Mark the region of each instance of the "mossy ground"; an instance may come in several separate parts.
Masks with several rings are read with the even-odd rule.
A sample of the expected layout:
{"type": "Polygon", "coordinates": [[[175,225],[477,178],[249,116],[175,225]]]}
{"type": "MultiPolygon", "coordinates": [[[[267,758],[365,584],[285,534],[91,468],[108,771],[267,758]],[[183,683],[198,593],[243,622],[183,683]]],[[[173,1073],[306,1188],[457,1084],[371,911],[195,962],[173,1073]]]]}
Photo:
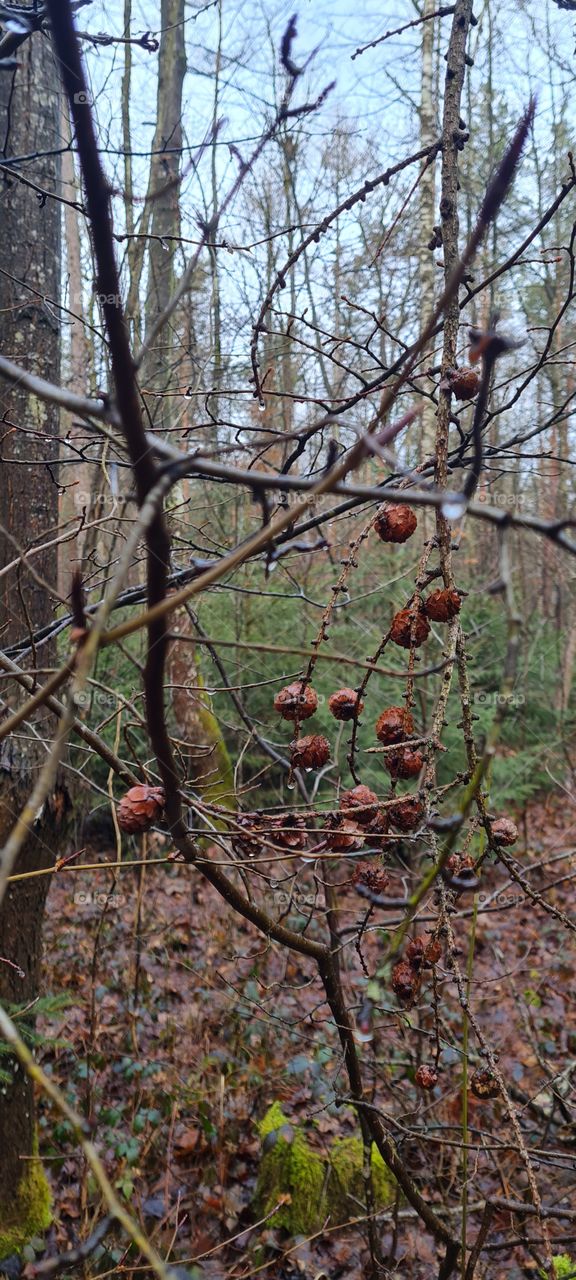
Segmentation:
{"type": "Polygon", "coordinates": [[[51,1224],[51,1191],[41,1161],[36,1158],[26,1162],[26,1167],[17,1189],[15,1196],[9,1205],[4,1206],[0,1205],[0,1259],[16,1254],[35,1236],[42,1235],[51,1224]]]}
{"type": "MultiPolygon", "coordinates": [[[[568,1254],[554,1255],[552,1260],[556,1277],[560,1280],[564,1277],[572,1276],[576,1271],[576,1264],[568,1254]]],[[[546,1275],[542,1269],[538,1274],[543,1277],[546,1275]]]]}
{"type": "MultiPolygon", "coordinates": [[[[271,1217],[270,1225],[283,1228],[293,1235],[312,1234],[328,1222],[334,1226],[364,1212],[363,1146],[360,1138],[337,1139],[325,1158],[311,1146],[302,1130],[289,1122],[277,1101],[268,1110],[259,1127],[260,1136],[265,1148],[262,1155],[256,1193],[257,1211],[263,1216],[270,1214],[283,1195],[289,1197],[271,1217]]],[[[376,1207],[381,1208],[392,1202],[395,1192],[395,1182],[377,1150],[373,1147],[371,1157],[373,1191],[376,1207]]]]}

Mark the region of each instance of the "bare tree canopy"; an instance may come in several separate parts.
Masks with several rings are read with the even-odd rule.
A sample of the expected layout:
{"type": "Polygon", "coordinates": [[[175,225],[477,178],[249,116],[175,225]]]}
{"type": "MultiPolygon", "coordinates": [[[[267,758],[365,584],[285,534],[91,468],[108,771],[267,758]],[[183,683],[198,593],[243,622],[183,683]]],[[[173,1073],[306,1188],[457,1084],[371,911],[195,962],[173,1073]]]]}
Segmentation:
{"type": "Polygon", "coordinates": [[[0,598],[0,1275],[156,1276],[161,1280],[291,1275],[489,1280],[576,1276],[574,1125],[574,786],[576,623],[574,477],[576,194],[573,72],[561,10],[576,10],[574,0],[434,4],[324,4],[291,15],[275,0],[50,1],[0,7],[0,598]]]}

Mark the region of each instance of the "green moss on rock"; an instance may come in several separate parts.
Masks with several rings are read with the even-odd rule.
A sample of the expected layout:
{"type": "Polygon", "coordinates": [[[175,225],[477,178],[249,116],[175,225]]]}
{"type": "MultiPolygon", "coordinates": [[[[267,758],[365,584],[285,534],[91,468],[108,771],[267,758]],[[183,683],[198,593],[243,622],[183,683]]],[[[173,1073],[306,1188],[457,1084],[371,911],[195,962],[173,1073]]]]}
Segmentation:
{"type": "MultiPolygon", "coordinates": [[[[319,1230],[327,1220],[333,1225],[344,1222],[362,1212],[366,1200],[363,1173],[363,1144],[360,1138],[336,1139],[326,1159],[313,1149],[303,1131],[289,1122],[279,1103],[274,1102],[258,1126],[263,1149],[256,1192],[257,1211],[260,1216],[270,1214],[282,1196],[290,1197],[270,1218],[270,1225],[283,1228],[293,1235],[309,1235],[319,1230]]],[[[396,1183],[377,1150],[374,1146],[371,1155],[372,1181],[376,1208],[383,1208],[394,1199],[396,1183]]]]}
{"type": "MultiPolygon", "coordinates": [[[[361,1212],[360,1206],[365,1205],[366,1197],[363,1169],[364,1161],[364,1151],[362,1139],[358,1137],[335,1140],[330,1151],[330,1190],[329,1195],[334,1221],[343,1222],[361,1212]]],[[[371,1172],[375,1206],[381,1208],[389,1204],[394,1197],[395,1191],[395,1179],[388,1169],[377,1148],[372,1143],[371,1156],[371,1172]]]]}
{"type": "MultiPolygon", "coordinates": [[[[572,1276],[576,1270],[576,1264],[568,1254],[554,1255],[552,1260],[555,1276],[560,1280],[564,1277],[572,1276]]],[[[538,1274],[542,1277],[546,1277],[545,1270],[540,1270],[538,1274]]]]}
{"type": "Polygon", "coordinates": [[[10,1205],[0,1206],[0,1259],[18,1253],[34,1236],[41,1235],[48,1229],[52,1220],[50,1188],[40,1159],[36,1158],[25,1162],[25,1169],[10,1205]]]}
{"type": "Polygon", "coordinates": [[[268,1111],[260,1126],[261,1140],[271,1139],[262,1155],[256,1195],[262,1217],[272,1212],[282,1195],[290,1199],[279,1208],[270,1220],[271,1225],[284,1228],[292,1234],[310,1234],[318,1229],[326,1215],[324,1205],[324,1192],[326,1177],[324,1161],[309,1145],[304,1135],[290,1125],[279,1104],[275,1103],[268,1111]]]}

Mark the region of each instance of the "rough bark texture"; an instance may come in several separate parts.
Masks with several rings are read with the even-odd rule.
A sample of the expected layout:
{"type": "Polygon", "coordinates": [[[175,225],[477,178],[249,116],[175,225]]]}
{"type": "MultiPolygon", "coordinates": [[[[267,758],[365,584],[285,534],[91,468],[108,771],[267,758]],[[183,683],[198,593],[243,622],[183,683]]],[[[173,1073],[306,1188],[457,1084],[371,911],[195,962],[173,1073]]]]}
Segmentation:
{"type": "MultiPolygon", "coordinates": [[[[434,250],[430,248],[435,220],[435,204],[436,186],[435,175],[436,161],[425,167],[420,185],[419,254],[419,281],[422,324],[426,323],[434,308],[436,263],[434,250]]],[[[434,67],[435,21],[430,15],[434,13],[435,0],[425,0],[423,14],[428,20],[423,22],[420,115],[420,145],[424,147],[431,146],[437,137],[436,101],[434,67]]],[[[421,424],[421,434],[420,463],[433,456],[435,443],[435,408],[433,402],[426,400],[423,404],[421,424]]],[[[424,523],[432,524],[431,514],[424,512],[424,523]]]]}
{"type": "MultiPolygon", "coordinates": [[[[67,366],[62,369],[63,384],[81,395],[86,389],[87,371],[90,367],[90,348],[85,325],[85,312],[82,284],[80,213],[71,203],[64,208],[64,234],[66,253],[66,289],[68,306],[73,314],[69,319],[69,345],[67,366]]],[[[60,505],[60,522],[62,526],[73,525],[85,510],[88,525],[93,519],[98,507],[91,499],[93,484],[93,468],[79,460],[73,467],[63,469],[62,481],[65,486],[60,505]]],[[[58,580],[61,593],[67,597],[70,590],[71,576],[98,541],[97,529],[90,528],[79,532],[72,544],[65,542],[60,547],[58,580]]],[[[61,163],[62,190],[66,199],[71,202],[80,200],[72,150],[64,151],[61,163]]],[[[62,413],[62,433],[81,449],[86,446],[87,428],[77,423],[74,415],[62,413]]],[[[67,104],[62,98],[62,134],[66,143],[72,139],[67,104]]],[[[97,483],[102,479],[97,472],[97,483]]]]}
{"type": "MultiPolygon", "coordinates": [[[[58,312],[48,301],[60,298],[60,205],[49,197],[44,201],[29,186],[2,177],[0,188],[0,351],[36,374],[58,381],[60,342],[58,312]]],[[[0,412],[4,424],[2,446],[4,460],[0,493],[0,522],[25,549],[50,539],[58,520],[57,455],[58,412],[27,395],[22,389],[4,382],[0,386],[0,412]]],[[[0,1093],[0,1258],[46,1226],[49,1203],[47,1188],[38,1162],[27,1160],[36,1150],[33,1097],[31,1083],[14,1067],[12,1084],[0,1093]]],[[[0,76],[1,150],[5,156],[46,151],[61,144],[58,73],[49,41],[36,33],[19,47],[17,72],[0,76]]],[[[40,877],[11,886],[0,909],[0,1000],[20,1004],[34,999],[39,989],[42,921],[49,877],[40,877]]],[[[37,739],[27,723],[0,748],[0,846],[28,794],[45,753],[41,740],[48,737],[53,725],[45,708],[32,723],[37,739]]],[[[0,607],[4,645],[52,620],[54,597],[20,567],[0,579],[0,607]]],[[[20,853],[17,872],[51,866],[66,807],[66,796],[61,788],[51,796],[20,853]]],[[[33,161],[33,181],[49,193],[59,190],[59,157],[49,156],[33,161]]],[[[34,569],[53,585],[57,580],[57,548],[51,547],[34,557],[34,569]]],[[[5,565],[18,555],[15,545],[0,531],[0,563],[5,565]]],[[[14,686],[4,692],[13,706],[21,695],[14,686]]],[[[54,655],[44,648],[38,665],[50,663],[54,655]]]]}
{"type": "MultiPolygon", "coordinates": [[[[147,328],[164,309],[174,289],[174,260],[179,247],[172,239],[162,243],[161,237],[179,235],[179,204],[182,130],[181,123],[183,82],[186,69],[184,38],[185,23],[184,0],[161,0],[161,43],[159,57],[157,120],[153,144],[153,153],[167,149],[165,154],[153,154],[149,186],[152,203],[151,232],[148,254],[148,276],[145,314],[147,328]]],[[[142,371],[142,387],[160,393],[172,383],[173,326],[169,324],[163,331],[149,355],[142,371]]],[[[161,426],[164,415],[163,400],[156,401],[149,397],[147,401],[152,420],[161,426]]]]}
{"type": "MultiPolygon", "coordinates": [[[[457,143],[465,69],[466,45],[472,11],[472,0],[456,0],[447,58],[442,133],[442,166],[440,211],[442,231],[445,283],[449,278],[459,256],[458,173],[458,147],[457,143]]],[[[451,398],[451,392],[443,390],[439,393],[438,404],[436,446],[436,484],[446,485],[447,456],[451,398]]],[[[458,290],[445,310],[442,363],[442,372],[455,364],[460,316],[458,290]]],[[[445,536],[445,519],[438,508],[437,525],[440,536],[445,536]]]]}

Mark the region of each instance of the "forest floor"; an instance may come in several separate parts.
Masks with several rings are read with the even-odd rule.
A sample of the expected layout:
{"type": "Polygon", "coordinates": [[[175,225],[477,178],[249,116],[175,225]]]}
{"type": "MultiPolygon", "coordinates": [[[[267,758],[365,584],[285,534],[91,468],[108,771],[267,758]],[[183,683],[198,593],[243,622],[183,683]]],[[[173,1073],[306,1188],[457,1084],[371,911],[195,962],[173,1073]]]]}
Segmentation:
{"type": "MultiPolygon", "coordinates": [[[[367,1244],[363,1226],[332,1228],[313,1239],[295,1240],[267,1224],[255,1226],[254,1193],[260,1155],[257,1124],[273,1101],[280,1100],[293,1125],[302,1124],[319,1150],[335,1136],[356,1132],[351,1114],[331,1101],[340,1063],[334,1030],[307,962],[266,943],[193,871],[177,864],[122,869],[115,881],[110,871],[77,870],[54,877],[49,896],[45,940],[44,992],[71,998],[65,1011],[43,1022],[42,1062],[88,1120],[116,1189],[162,1253],[200,1278],[362,1277],[367,1274],[367,1244]]],[[[478,918],[471,1002],[514,1098],[545,1202],[569,1206],[576,1152],[564,1099],[574,1101],[576,1050],[574,959],[570,936],[557,920],[527,900],[501,866],[490,866],[482,878],[482,894],[501,893],[478,918]]],[[[419,1093],[414,1084],[414,1041],[425,1046],[434,1039],[430,977],[410,1021],[422,1034],[408,1037],[382,961],[382,926],[391,913],[376,908],[359,950],[352,943],[342,950],[347,1000],[358,1007],[368,992],[378,1007],[373,1040],[360,1048],[377,1081],[378,1096],[403,1128],[402,1152],[425,1197],[460,1223],[462,1076],[457,1049],[442,1049],[440,1081],[433,1095],[419,1093]],[[425,1141],[413,1134],[425,1125],[425,1141]]],[[[51,1105],[41,1100],[40,1143],[55,1193],[55,1224],[48,1241],[49,1252],[63,1252],[89,1233],[105,1209],[68,1128],[51,1105]]],[[[470,1093],[468,1183],[469,1241],[475,1238],[485,1197],[526,1198],[526,1178],[502,1099],[479,1102],[470,1093]]],[[[563,795],[532,805],[525,818],[526,849],[518,855],[535,888],[546,889],[546,900],[574,917],[576,833],[563,795]]],[[[523,1245],[520,1220],[503,1209],[496,1214],[477,1276],[497,1280],[539,1275],[529,1244],[540,1233],[529,1217],[523,1245]]],[[[437,1248],[402,1203],[395,1237],[390,1214],[381,1219],[383,1255],[393,1253],[388,1274],[426,1280],[438,1274],[437,1248]]],[[[443,1043],[462,1044],[462,1015],[451,976],[440,961],[436,979],[443,1043]]],[[[134,1274],[122,1239],[112,1230],[106,1248],[75,1273],[82,1276],[134,1274]]],[[[364,918],[367,906],[343,875],[338,897],[342,930],[364,918]]],[[[472,896],[465,894],[454,921],[463,969],[466,964],[472,896]]],[[[576,1252],[576,1223],[551,1225],[560,1252],[576,1252]]],[[[393,873],[388,895],[403,896],[401,867],[393,873]]],[[[164,856],[167,850],[155,837],[148,856],[164,856]]]]}

